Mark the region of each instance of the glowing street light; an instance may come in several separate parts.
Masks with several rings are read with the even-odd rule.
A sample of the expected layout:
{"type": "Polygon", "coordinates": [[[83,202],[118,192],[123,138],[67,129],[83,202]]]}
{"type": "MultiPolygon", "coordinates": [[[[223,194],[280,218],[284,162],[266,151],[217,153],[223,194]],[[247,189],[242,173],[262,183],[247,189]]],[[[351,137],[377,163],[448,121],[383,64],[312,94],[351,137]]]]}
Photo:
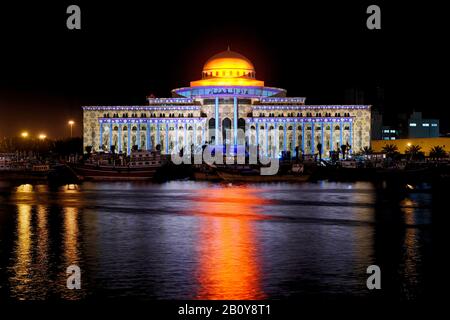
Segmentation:
{"type": "Polygon", "coordinates": [[[70,127],[70,136],[72,139],[73,129],[73,125],[76,123],[72,120],[69,120],[68,123],[70,127]]]}
{"type": "Polygon", "coordinates": [[[21,135],[23,138],[27,138],[29,135],[27,131],[25,131],[21,133],[21,135]]]}
{"type": "Polygon", "coordinates": [[[409,141],[407,144],[408,148],[409,147],[412,145],[409,141]]]}
{"type": "Polygon", "coordinates": [[[38,140],[42,140],[42,141],[46,139],[48,137],[44,134],[39,134],[38,138],[40,139],[38,140]]]}

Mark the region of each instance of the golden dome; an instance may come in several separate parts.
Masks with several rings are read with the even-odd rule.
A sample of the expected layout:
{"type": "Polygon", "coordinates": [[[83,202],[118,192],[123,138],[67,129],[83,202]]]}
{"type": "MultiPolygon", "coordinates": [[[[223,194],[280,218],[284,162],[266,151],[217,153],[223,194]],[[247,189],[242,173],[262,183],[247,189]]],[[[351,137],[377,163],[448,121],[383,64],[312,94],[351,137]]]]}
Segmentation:
{"type": "Polygon", "coordinates": [[[204,65],[202,73],[202,80],[194,81],[190,82],[192,87],[199,86],[265,86],[263,81],[256,80],[256,76],[255,69],[251,61],[244,56],[228,49],[212,56],[204,65]]]}
{"type": "Polygon", "coordinates": [[[211,57],[205,64],[203,68],[203,73],[208,73],[212,72],[212,76],[230,76],[230,70],[232,75],[242,75],[250,73],[255,72],[254,67],[250,60],[238,53],[230,50],[228,50],[219,53],[211,57]],[[223,71],[216,74],[217,71],[223,71]]]}

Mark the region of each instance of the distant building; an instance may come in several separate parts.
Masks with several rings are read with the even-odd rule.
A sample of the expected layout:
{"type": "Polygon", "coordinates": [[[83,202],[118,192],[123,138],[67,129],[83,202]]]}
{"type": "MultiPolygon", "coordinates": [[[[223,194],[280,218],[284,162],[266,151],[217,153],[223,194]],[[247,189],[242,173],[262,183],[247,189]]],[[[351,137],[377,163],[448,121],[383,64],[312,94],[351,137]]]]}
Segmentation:
{"type": "Polygon", "coordinates": [[[422,112],[413,112],[408,121],[408,138],[426,138],[439,137],[439,120],[435,119],[422,119],[422,112]]]}
{"type": "Polygon", "coordinates": [[[354,105],[364,104],[365,99],[365,95],[363,90],[359,88],[350,88],[345,90],[345,103],[350,104],[356,104],[354,105]]]}
{"type": "Polygon", "coordinates": [[[372,139],[375,140],[396,140],[400,138],[400,130],[391,126],[382,126],[381,133],[381,139],[372,139]]]}
{"type": "Polygon", "coordinates": [[[371,116],[371,139],[374,140],[379,140],[383,139],[383,134],[382,136],[383,131],[383,127],[382,125],[383,121],[383,117],[381,112],[372,109],[371,116]]]}

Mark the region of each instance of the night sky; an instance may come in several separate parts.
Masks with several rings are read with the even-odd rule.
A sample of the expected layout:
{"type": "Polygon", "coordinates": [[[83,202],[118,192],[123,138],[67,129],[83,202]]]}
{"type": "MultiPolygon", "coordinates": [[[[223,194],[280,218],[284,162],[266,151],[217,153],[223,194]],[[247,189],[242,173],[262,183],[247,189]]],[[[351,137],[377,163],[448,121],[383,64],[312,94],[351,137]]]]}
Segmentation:
{"type": "Polygon", "coordinates": [[[83,1],[61,1],[57,4],[44,4],[36,1],[32,4],[0,5],[0,137],[18,135],[21,130],[28,130],[32,133],[45,132],[52,138],[63,137],[69,134],[67,122],[71,117],[77,122],[75,133],[81,134],[81,105],[146,105],[145,97],[151,93],[158,97],[169,97],[171,89],[189,85],[189,81],[201,78],[202,65],[209,57],[230,45],[231,49],[248,57],[255,65],[257,78],[265,81],[266,85],[287,88],[289,96],[306,96],[306,104],[341,104],[349,102],[345,94],[347,88],[358,88],[364,91],[365,103],[381,107],[387,122],[393,121],[399,112],[424,111],[425,116],[441,118],[441,131],[448,130],[449,124],[445,113],[446,101],[438,100],[437,93],[445,90],[430,81],[442,68],[437,60],[444,56],[443,29],[439,29],[445,20],[437,18],[443,8],[403,5],[395,8],[386,3],[377,1],[365,2],[334,1],[330,3],[315,1],[234,2],[230,1],[195,4],[191,1],[180,4],[170,1],[158,5],[153,1],[123,1],[119,3],[83,1]],[[369,4],[379,4],[382,12],[382,30],[367,30],[366,25],[366,9],[369,4]],[[78,31],[66,29],[66,7],[71,4],[78,4],[81,8],[82,29],[78,31]]]}

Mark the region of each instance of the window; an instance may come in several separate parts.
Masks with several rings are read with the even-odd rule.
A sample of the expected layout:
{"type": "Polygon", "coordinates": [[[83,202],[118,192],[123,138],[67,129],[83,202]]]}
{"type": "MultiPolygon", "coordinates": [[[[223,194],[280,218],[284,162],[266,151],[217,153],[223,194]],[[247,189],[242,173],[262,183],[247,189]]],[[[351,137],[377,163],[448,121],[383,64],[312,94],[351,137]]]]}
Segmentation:
{"type": "Polygon", "coordinates": [[[390,130],[390,133],[395,133],[397,131],[394,130],[390,130]]]}
{"type": "Polygon", "coordinates": [[[429,127],[429,123],[423,123],[422,126],[425,127],[429,127]]]}
{"type": "Polygon", "coordinates": [[[434,123],[433,122],[432,127],[437,127],[437,124],[434,123]]]}
{"type": "Polygon", "coordinates": [[[410,123],[410,127],[416,127],[416,123],[410,123]]]}
{"type": "Polygon", "coordinates": [[[389,130],[383,130],[384,133],[389,133],[389,130]]]}
{"type": "Polygon", "coordinates": [[[393,140],[397,139],[394,137],[389,138],[392,140],[393,140]]]}

